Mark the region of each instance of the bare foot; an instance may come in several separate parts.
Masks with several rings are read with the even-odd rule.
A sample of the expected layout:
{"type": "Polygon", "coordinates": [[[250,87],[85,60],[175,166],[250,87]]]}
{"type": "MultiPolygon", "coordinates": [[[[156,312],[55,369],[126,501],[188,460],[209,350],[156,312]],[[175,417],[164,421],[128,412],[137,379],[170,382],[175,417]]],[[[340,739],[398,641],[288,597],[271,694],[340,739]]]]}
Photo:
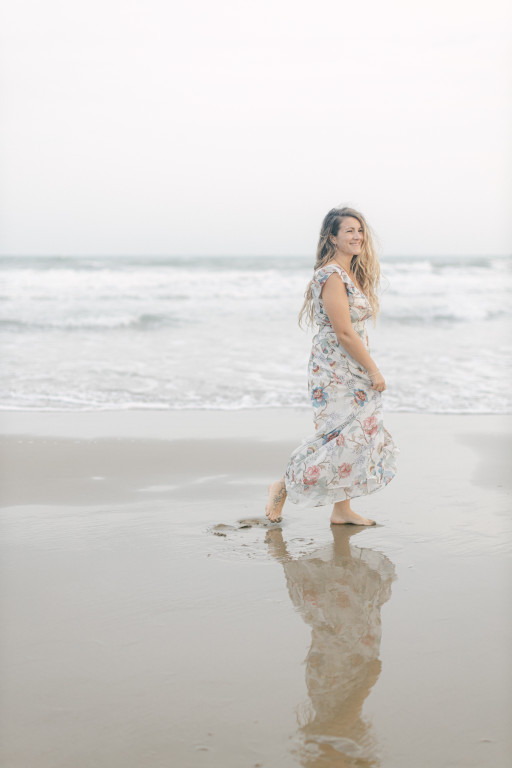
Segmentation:
{"type": "Polygon", "coordinates": [[[343,524],[364,525],[366,526],[377,525],[375,520],[368,519],[358,514],[351,509],[350,503],[347,499],[346,501],[338,502],[334,505],[330,521],[333,524],[343,524]]]}
{"type": "Polygon", "coordinates": [[[284,479],[283,480],[271,483],[268,488],[268,501],[266,507],[266,515],[270,522],[279,522],[282,518],[281,511],[286,499],[286,491],[284,479]]]}

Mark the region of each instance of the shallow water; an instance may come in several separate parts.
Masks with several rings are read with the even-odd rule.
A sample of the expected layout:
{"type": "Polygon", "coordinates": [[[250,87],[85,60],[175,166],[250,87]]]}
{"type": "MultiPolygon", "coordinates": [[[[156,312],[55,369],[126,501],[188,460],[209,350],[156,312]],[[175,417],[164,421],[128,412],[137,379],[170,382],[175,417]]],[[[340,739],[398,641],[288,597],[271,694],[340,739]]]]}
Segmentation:
{"type": "Polygon", "coordinates": [[[250,414],[219,413],[195,419],[195,440],[189,440],[190,423],[179,414],[112,414],[108,415],[9,414],[13,437],[2,439],[3,508],[0,512],[0,609],[3,621],[0,649],[3,665],[0,699],[2,762],[10,768],[106,765],[112,767],[239,768],[244,765],[277,768],[400,768],[442,766],[509,768],[512,752],[510,724],[512,698],[510,586],[512,574],[508,419],[495,416],[432,416],[391,414],[387,423],[401,448],[399,473],[382,492],[353,502],[355,510],[379,522],[368,528],[329,526],[330,507],[303,509],[285,503],[283,522],[271,525],[264,516],[266,484],[309,419],[260,411],[250,414]]]}
{"type": "Polygon", "coordinates": [[[2,612],[8,620],[2,643],[5,668],[3,687],[4,757],[9,767],[106,764],[113,766],[163,765],[233,767],[242,765],[323,767],[354,766],[405,768],[414,765],[506,766],[510,755],[509,614],[505,608],[511,567],[510,557],[497,556],[491,535],[469,553],[388,519],[372,529],[327,526],[327,514],[272,525],[255,515],[236,517],[236,501],[204,505],[158,503],[81,509],[19,507],[2,515],[2,612]],[[215,516],[229,522],[208,524],[215,516]]]}

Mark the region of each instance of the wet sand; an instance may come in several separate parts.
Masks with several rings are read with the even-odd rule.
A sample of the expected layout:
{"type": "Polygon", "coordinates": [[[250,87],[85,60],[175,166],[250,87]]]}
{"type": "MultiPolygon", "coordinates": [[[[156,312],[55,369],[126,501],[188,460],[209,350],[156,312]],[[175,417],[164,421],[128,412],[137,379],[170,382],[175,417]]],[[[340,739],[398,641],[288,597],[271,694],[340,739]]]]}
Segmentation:
{"type": "Polygon", "coordinates": [[[389,414],[385,423],[401,450],[395,480],[378,494],[353,500],[353,509],[378,521],[376,528],[330,527],[330,507],[302,508],[287,503],[282,524],[268,524],[264,515],[266,484],[279,475],[291,451],[310,430],[310,412],[291,409],[230,412],[3,413],[1,417],[1,557],[2,764],[10,768],[104,767],[115,768],[287,767],[328,768],[348,766],[396,768],[453,766],[499,768],[511,765],[512,670],[511,539],[510,417],[389,414]]]}

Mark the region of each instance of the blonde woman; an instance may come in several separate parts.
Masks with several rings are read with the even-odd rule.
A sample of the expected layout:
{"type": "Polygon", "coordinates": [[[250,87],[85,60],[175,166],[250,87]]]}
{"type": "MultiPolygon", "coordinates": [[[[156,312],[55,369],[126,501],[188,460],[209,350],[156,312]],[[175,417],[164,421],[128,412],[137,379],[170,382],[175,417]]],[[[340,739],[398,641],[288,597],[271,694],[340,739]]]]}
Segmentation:
{"type": "Polygon", "coordinates": [[[380,269],[369,226],[361,213],[348,207],[330,210],[322,223],[313,277],[306,290],[304,304],[299,314],[299,327],[305,317],[310,325],[317,324],[318,330],[313,339],[308,368],[308,388],[313,410],[315,432],[292,452],[282,479],[270,484],[266,515],[271,522],[280,522],[285,500],[310,506],[333,504],[331,524],[372,525],[376,522],[357,514],[351,507],[351,498],[374,493],[387,485],[396,473],[396,456],[400,451],[383,425],[381,394],[386,388],[384,377],[370,354],[366,322],[372,316],[374,324],[379,310],[378,293],[380,269]]]}

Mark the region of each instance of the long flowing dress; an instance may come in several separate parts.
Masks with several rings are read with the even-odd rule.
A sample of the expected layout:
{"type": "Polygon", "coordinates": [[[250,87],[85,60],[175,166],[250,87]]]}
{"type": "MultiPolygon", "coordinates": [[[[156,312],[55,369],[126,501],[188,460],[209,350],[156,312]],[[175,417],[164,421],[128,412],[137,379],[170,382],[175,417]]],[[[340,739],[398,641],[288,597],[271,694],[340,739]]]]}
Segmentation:
{"type": "Polygon", "coordinates": [[[400,451],[382,421],[382,393],[372,388],[372,382],[366,371],[344,348],[338,341],[323,304],[320,291],[330,275],[336,271],[345,283],[348,296],[352,326],[370,352],[366,322],[373,314],[370,303],[341,266],[329,265],[316,269],[312,284],[314,316],[319,331],[314,335],[308,366],[308,388],[313,410],[315,434],[305,438],[291,455],[285,471],[287,498],[290,502],[310,506],[320,506],[378,491],[390,482],[396,473],[396,458],[400,451]]]}

